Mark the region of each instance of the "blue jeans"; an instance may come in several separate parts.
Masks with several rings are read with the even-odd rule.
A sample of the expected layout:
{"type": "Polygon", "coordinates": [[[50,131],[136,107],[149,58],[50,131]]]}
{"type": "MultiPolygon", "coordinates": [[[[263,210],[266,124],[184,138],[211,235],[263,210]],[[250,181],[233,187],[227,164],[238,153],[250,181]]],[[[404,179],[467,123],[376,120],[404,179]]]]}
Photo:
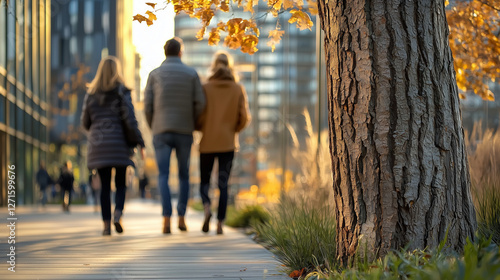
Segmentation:
{"type": "Polygon", "coordinates": [[[165,217],[170,217],[172,214],[172,210],[171,197],[169,183],[170,159],[172,151],[175,149],[178,165],[178,173],[180,185],[179,188],[179,200],[177,206],[178,216],[185,216],[186,208],[189,195],[189,169],[191,146],[193,142],[193,136],[184,134],[172,133],[163,133],[161,134],[154,135],[153,142],[155,149],[157,162],[159,170],[159,174],[158,183],[162,197],[163,215],[165,217]]]}

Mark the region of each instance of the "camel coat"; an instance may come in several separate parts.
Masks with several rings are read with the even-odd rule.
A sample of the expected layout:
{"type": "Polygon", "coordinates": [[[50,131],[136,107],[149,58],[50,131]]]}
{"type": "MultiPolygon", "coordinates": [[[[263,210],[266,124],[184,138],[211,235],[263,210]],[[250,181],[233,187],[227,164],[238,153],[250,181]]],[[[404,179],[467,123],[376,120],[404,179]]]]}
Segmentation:
{"type": "Polygon", "coordinates": [[[212,79],[203,85],[204,92],[206,97],[206,107],[199,120],[198,126],[200,127],[203,134],[199,147],[200,153],[230,152],[238,149],[238,134],[250,121],[251,117],[249,111],[247,98],[245,90],[241,85],[231,80],[218,80],[212,79]]]}

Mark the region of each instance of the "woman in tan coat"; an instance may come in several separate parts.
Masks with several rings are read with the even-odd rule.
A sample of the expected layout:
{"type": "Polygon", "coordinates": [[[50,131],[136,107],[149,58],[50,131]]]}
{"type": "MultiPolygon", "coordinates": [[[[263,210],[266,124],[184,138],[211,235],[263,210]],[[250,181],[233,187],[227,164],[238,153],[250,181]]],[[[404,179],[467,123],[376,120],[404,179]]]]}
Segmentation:
{"type": "Polygon", "coordinates": [[[199,120],[199,124],[203,135],[199,146],[200,152],[200,173],[201,179],[200,192],[204,206],[205,216],[204,223],[202,229],[203,232],[208,232],[210,219],[212,215],[210,209],[210,198],[208,194],[210,185],[210,178],[215,158],[218,159],[219,172],[218,179],[218,185],[220,192],[218,210],[218,217],[217,234],[223,234],[222,225],[226,215],[227,202],[228,198],[228,180],[230,175],[234,153],[238,146],[238,139],[237,135],[250,121],[250,115],[248,109],[248,104],[245,90],[242,85],[238,84],[232,66],[232,57],[226,52],[220,51],[215,54],[211,68],[211,74],[207,82],[203,86],[206,97],[206,108],[199,120]]]}

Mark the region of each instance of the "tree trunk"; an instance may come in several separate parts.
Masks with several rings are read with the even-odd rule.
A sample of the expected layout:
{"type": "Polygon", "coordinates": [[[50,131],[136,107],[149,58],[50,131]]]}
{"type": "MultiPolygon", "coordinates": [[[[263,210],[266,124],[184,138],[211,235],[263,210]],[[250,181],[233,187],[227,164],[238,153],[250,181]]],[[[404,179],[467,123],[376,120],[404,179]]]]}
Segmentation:
{"type": "Polygon", "coordinates": [[[448,234],[447,245],[460,252],[468,237],[473,238],[476,225],[476,219],[470,191],[470,182],[453,61],[448,41],[448,27],[445,15],[444,1],[420,0],[318,0],[319,14],[325,37],[325,47],[327,68],[330,142],[337,222],[337,254],[344,265],[358,251],[363,255],[366,251],[370,258],[384,256],[390,249],[435,247],[448,234]]]}

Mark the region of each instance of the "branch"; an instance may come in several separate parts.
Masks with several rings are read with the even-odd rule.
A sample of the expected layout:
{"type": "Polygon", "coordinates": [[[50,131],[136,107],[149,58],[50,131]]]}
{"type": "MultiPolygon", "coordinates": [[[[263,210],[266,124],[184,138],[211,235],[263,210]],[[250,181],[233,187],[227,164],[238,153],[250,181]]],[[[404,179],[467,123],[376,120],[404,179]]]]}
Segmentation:
{"type": "Polygon", "coordinates": [[[483,0],[476,0],[480,3],[491,8],[492,9],[498,11],[496,12],[500,12],[500,7],[496,7],[489,3],[483,0]]]}

